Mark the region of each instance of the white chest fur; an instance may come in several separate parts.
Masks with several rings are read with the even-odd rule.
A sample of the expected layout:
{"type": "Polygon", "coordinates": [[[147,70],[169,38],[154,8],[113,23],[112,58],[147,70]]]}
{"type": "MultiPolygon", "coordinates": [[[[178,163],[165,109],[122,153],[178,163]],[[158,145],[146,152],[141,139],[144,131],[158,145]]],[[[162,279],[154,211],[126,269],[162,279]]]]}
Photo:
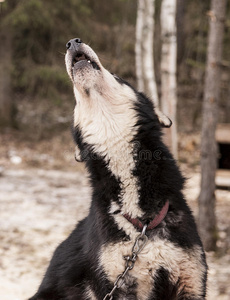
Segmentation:
{"type": "MultiPolygon", "coordinates": [[[[162,267],[169,272],[169,279],[172,284],[176,284],[180,280],[179,285],[180,289],[184,288],[190,293],[197,293],[197,291],[202,290],[202,282],[200,282],[201,274],[203,270],[199,267],[201,263],[201,250],[199,247],[186,251],[168,241],[163,240],[158,238],[154,241],[148,241],[146,245],[137,258],[134,268],[129,271],[129,279],[124,282],[127,285],[134,280],[137,284],[137,300],[147,300],[151,292],[154,288],[154,277],[157,273],[157,270],[162,267]]],[[[125,266],[125,261],[123,257],[131,254],[133,244],[133,240],[129,242],[122,242],[114,244],[113,243],[105,245],[101,248],[100,263],[111,282],[114,283],[119,274],[123,273],[125,266]]]]}

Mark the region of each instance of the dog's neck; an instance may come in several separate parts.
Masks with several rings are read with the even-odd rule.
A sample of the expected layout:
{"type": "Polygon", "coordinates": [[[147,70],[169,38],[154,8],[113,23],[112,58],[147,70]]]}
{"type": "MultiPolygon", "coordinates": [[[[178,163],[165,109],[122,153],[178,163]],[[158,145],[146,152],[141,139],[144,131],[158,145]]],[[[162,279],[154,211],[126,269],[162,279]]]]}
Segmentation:
{"type": "Polygon", "coordinates": [[[114,103],[107,105],[103,95],[94,98],[94,103],[88,104],[87,100],[78,104],[75,113],[75,125],[79,133],[79,137],[75,138],[81,151],[86,152],[86,163],[89,171],[94,192],[100,202],[102,197],[110,208],[110,212],[119,211],[124,214],[128,214],[132,217],[147,217],[159,212],[171,192],[176,188],[179,193],[182,187],[174,186],[174,182],[173,177],[180,176],[171,155],[161,140],[160,125],[149,100],[143,96],[144,103],[140,103],[140,107],[135,102],[137,95],[131,90],[127,89],[127,94],[122,104],[117,105],[119,95],[114,103]]]}
{"type": "Polygon", "coordinates": [[[108,140],[106,144],[97,144],[97,149],[103,149],[102,155],[95,151],[95,146],[88,146],[88,154],[85,158],[87,167],[89,172],[94,193],[98,198],[99,203],[103,198],[109,208],[109,212],[112,214],[118,211],[122,214],[129,214],[132,218],[154,217],[160,210],[167,199],[167,194],[164,190],[164,185],[160,191],[158,180],[161,176],[163,170],[159,170],[159,164],[163,161],[165,167],[171,163],[170,157],[167,163],[165,159],[168,153],[164,151],[166,148],[159,147],[161,144],[159,136],[154,139],[151,134],[148,138],[151,142],[151,148],[140,139],[138,140],[138,133],[136,130],[136,139],[134,136],[131,142],[129,136],[120,135],[120,138],[108,140]],[[162,195],[156,194],[155,189],[156,183],[158,186],[158,190],[162,195]]]}
{"type": "MultiPolygon", "coordinates": [[[[98,201],[102,201],[102,198],[106,199],[110,214],[115,214],[118,212],[122,215],[127,214],[133,218],[151,219],[155,217],[168,199],[169,191],[164,190],[167,178],[161,179],[163,170],[159,170],[159,161],[165,159],[167,154],[163,148],[154,148],[146,150],[146,146],[142,142],[137,140],[131,143],[128,142],[124,139],[120,139],[115,145],[111,144],[111,148],[107,149],[109,154],[109,160],[105,160],[105,157],[97,156],[90,158],[86,161],[90,175],[93,188],[95,195],[99,196],[98,201]],[[162,181],[162,188],[159,184],[159,181],[162,181]],[[115,148],[118,147],[119,151],[115,148]]],[[[169,161],[163,165],[166,169],[168,164],[172,164],[169,156],[169,161]]]]}

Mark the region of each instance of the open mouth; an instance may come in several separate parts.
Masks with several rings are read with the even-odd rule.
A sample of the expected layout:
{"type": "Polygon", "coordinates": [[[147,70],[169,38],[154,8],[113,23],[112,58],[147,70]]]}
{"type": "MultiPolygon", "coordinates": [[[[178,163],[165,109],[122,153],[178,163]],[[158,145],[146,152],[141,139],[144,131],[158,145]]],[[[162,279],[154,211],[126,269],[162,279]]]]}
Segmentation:
{"type": "Polygon", "coordinates": [[[100,68],[96,62],[91,60],[85,53],[81,52],[77,52],[73,57],[72,63],[72,67],[73,67],[77,64],[82,61],[86,61],[87,63],[91,64],[94,69],[99,70],[100,70],[100,68]]]}

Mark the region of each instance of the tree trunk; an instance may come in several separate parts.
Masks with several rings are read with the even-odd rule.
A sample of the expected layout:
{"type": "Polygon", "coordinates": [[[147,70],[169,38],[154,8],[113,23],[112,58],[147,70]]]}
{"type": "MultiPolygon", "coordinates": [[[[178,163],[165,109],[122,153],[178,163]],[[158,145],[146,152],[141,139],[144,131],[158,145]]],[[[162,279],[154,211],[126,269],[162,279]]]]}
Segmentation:
{"type": "Polygon", "coordinates": [[[136,28],[136,32],[135,51],[135,56],[136,70],[137,86],[138,90],[144,92],[144,83],[143,74],[142,55],[142,33],[143,29],[144,11],[144,3],[142,0],[138,0],[137,7],[137,11],[136,28]]]}
{"type": "Polygon", "coordinates": [[[153,41],[154,31],[154,4],[155,0],[138,0],[137,18],[136,29],[136,43],[135,47],[136,57],[136,72],[138,84],[138,89],[143,92],[144,92],[152,98],[156,106],[160,105],[157,91],[157,87],[155,78],[154,65],[153,41]]]}
{"type": "Polygon", "coordinates": [[[11,77],[10,72],[11,74],[11,40],[9,32],[7,29],[0,26],[0,55],[1,59],[0,66],[0,126],[10,126],[12,123],[12,108],[13,104],[11,94],[11,77]]]}
{"type": "Polygon", "coordinates": [[[202,127],[201,142],[201,191],[199,197],[199,231],[204,244],[206,251],[215,250],[217,237],[216,233],[215,202],[215,176],[217,165],[217,146],[215,136],[218,114],[218,102],[220,90],[220,65],[222,53],[222,49],[224,28],[224,22],[226,7],[226,0],[211,0],[211,11],[208,13],[210,17],[209,24],[210,29],[209,30],[207,58],[204,92],[202,127]]]}
{"type": "Polygon", "coordinates": [[[177,105],[176,82],[177,51],[176,11],[176,0],[163,0],[161,10],[161,23],[162,45],[161,68],[161,108],[164,114],[168,116],[172,120],[173,126],[169,129],[165,130],[165,140],[167,144],[170,148],[175,158],[177,158],[177,126],[176,117],[177,105]]]}
{"type": "Polygon", "coordinates": [[[176,19],[177,37],[177,63],[179,67],[182,62],[183,62],[185,45],[185,39],[186,37],[184,31],[184,25],[185,9],[187,2],[188,1],[182,0],[177,0],[176,15],[176,19]]]}
{"type": "Polygon", "coordinates": [[[155,78],[154,63],[154,49],[153,45],[154,45],[153,39],[154,35],[154,19],[155,5],[154,7],[155,0],[145,0],[144,15],[143,38],[142,36],[143,50],[143,70],[145,86],[145,91],[153,100],[156,106],[159,106],[159,100],[157,91],[157,87],[155,78]]]}

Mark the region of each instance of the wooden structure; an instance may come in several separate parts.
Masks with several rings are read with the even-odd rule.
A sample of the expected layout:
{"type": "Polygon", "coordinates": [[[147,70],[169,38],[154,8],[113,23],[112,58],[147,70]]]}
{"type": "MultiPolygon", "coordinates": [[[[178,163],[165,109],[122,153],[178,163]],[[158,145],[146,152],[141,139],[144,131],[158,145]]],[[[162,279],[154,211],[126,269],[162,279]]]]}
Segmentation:
{"type": "Polygon", "coordinates": [[[216,132],[216,139],[218,146],[219,153],[218,158],[218,169],[216,175],[216,183],[217,187],[227,188],[230,189],[230,124],[228,123],[224,123],[222,124],[218,124],[216,132]]]}

